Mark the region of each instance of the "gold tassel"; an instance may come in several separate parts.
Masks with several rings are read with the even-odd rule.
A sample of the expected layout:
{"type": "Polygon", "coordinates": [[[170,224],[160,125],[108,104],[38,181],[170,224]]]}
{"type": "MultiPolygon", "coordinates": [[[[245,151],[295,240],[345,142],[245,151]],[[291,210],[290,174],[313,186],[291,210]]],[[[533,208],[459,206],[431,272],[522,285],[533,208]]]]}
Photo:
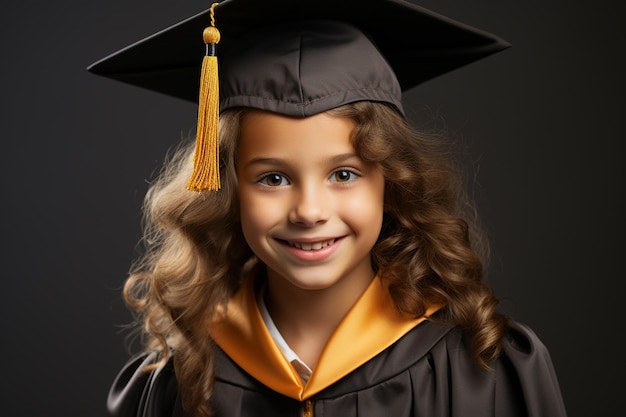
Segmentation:
{"type": "Polygon", "coordinates": [[[220,39],[220,33],[215,26],[214,15],[214,8],[219,3],[213,3],[210,10],[211,26],[204,29],[203,36],[207,52],[203,59],[201,72],[196,142],[192,174],[187,184],[187,190],[198,191],[211,190],[216,191],[220,189],[219,155],[219,133],[218,129],[219,119],[219,89],[218,66],[216,52],[216,45],[220,39]]]}

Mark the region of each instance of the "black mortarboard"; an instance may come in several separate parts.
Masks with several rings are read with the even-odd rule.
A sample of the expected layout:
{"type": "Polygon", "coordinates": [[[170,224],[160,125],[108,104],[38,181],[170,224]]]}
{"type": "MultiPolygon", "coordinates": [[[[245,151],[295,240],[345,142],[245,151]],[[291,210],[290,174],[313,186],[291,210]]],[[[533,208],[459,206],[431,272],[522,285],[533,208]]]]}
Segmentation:
{"type": "MultiPolygon", "coordinates": [[[[203,52],[202,33],[212,16],[219,31],[216,38],[209,40],[205,37],[208,55],[212,55],[216,42],[220,73],[219,88],[220,111],[232,107],[253,107],[293,116],[304,116],[317,113],[352,102],[365,100],[385,102],[403,113],[401,99],[402,92],[432,78],[472,62],[508,47],[508,43],[491,34],[437,14],[404,0],[335,0],[331,2],[304,0],[225,0],[210,9],[163,30],[98,61],[88,68],[91,72],[187,100],[197,102],[203,52]]],[[[192,189],[214,188],[203,186],[192,189]]]]}

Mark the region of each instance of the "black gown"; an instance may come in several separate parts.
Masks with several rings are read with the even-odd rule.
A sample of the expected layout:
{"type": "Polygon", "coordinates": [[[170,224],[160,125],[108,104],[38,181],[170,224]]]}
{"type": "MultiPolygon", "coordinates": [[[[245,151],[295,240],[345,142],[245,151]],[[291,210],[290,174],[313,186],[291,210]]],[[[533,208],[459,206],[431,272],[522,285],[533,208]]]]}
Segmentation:
{"type": "MultiPolygon", "coordinates": [[[[217,348],[216,379],[211,405],[216,417],[353,417],[485,417],[489,416],[506,417],[528,416],[539,417],[556,417],[567,416],[553,366],[548,351],[532,330],[513,321],[504,343],[504,352],[489,371],[477,367],[472,360],[460,330],[425,321],[415,327],[386,349],[350,373],[305,401],[299,401],[273,391],[251,376],[228,357],[221,349],[217,348]]],[[[150,373],[141,372],[141,368],[155,360],[156,355],[147,353],[133,357],[118,375],[110,390],[108,404],[110,415],[116,417],[179,417],[188,416],[182,409],[177,391],[176,379],[171,362],[159,369],[150,373]]]]}

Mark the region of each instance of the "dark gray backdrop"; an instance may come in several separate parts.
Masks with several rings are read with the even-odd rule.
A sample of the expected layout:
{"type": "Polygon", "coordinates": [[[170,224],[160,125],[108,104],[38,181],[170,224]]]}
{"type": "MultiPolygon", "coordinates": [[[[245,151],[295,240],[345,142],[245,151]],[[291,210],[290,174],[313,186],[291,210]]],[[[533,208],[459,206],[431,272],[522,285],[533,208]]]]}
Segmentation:
{"type": "MultiPolygon", "coordinates": [[[[1,295],[3,385],[0,412],[4,416],[103,416],[107,387],[127,356],[120,327],[130,319],[119,297],[119,288],[136,253],[135,245],[140,235],[140,205],[148,181],[159,168],[168,147],[193,130],[196,106],[87,74],[84,67],[102,56],[208,7],[207,1],[82,1],[46,2],[38,0],[5,5],[0,15],[2,84],[0,122],[2,136],[1,295]]],[[[408,93],[412,120],[446,127],[468,146],[476,173],[475,193],[494,247],[489,279],[510,314],[533,327],[551,350],[570,416],[621,416],[624,359],[619,341],[623,333],[624,165],[622,161],[624,102],[624,2],[605,0],[593,2],[549,1],[427,0],[420,4],[498,34],[514,45],[512,49],[435,80],[408,93]]]]}

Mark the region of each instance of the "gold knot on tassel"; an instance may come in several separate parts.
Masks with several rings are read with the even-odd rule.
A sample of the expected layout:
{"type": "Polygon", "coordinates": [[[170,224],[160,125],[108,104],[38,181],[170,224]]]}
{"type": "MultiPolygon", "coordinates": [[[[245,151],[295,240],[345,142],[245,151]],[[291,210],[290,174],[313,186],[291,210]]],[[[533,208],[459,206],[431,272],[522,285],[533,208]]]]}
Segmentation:
{"type": "Polygon", "coordinates": [[[211,26],[205,28],[203,32],[203,39],[206,45],[206,53],[203,59],[200,80],[196,142],[193,164],[193,171],[188,181],[186,189],[194,191],[212,190],[216,191],[220,189],[219,154],[219,89],[218,66],[216,50],[216,46],[220,39],[220,31],[215,27],[214,10],[218,3],[213,3],[210,10],[211,26]]]}

